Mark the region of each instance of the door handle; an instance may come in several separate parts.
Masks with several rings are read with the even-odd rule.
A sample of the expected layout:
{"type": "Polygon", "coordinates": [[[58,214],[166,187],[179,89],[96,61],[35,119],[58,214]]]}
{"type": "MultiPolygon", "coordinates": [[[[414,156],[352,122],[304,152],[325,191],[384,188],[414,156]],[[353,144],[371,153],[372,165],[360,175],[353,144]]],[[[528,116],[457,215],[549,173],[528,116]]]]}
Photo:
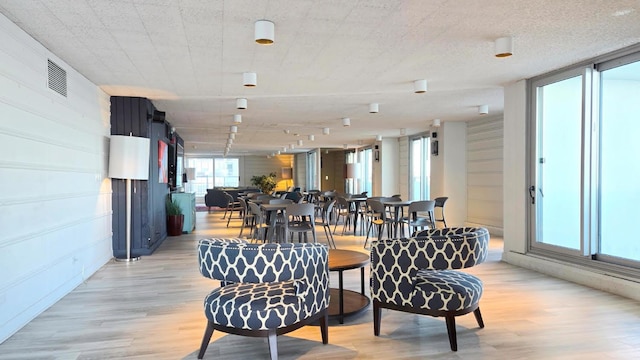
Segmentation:
{"type": "Polygon", "coordinates": [[[531,200],[531,204],[535,204],[535,186],[531,185],[533,186],[530,186],[528,190],[529,190],[529,195],[531,200]]]}

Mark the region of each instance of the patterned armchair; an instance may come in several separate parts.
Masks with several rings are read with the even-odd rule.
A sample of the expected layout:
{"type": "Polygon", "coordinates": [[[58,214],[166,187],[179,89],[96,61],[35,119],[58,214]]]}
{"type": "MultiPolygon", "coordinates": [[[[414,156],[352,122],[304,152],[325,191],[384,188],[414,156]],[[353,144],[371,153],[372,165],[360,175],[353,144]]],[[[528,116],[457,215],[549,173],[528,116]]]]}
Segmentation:
{"type": "Polygon", "coordinates": [[[371,249],[371,288],[374,318],[374,333],[377,337],[380,333],[381,309],[385,308],[407,312],[445,318],[452,351],[457,351],[457,340],[455,326],[455,317],[473,312],[480,327],[484,327],[479,305],[483,290],[483,284],[479,278],[455,269],[467,268],[482,263],[486,258],[488,250],[489,234],[485,228],[460,227],[426,230],[418,233],[415,238],[407,239],[383,240],[373,241],[371,249]]]}
{"type": "Polygon", "coordinates": [[[268,337],[271,359],[277,359],[277,336],[297,329],[319,319],[323,344],[328,344],[328,316],[329,294],[328,250],[325,245],[304,243],[288,244],[250,244],[242,239],[203,239],[199,241],[198,251],[200,272],[205,277],[221,281],[222,286],[214,290],[205,297],[204,309],[208,322],[197,359],[202,359],[214,330],[239,335],[259,337],[268,337]]]}

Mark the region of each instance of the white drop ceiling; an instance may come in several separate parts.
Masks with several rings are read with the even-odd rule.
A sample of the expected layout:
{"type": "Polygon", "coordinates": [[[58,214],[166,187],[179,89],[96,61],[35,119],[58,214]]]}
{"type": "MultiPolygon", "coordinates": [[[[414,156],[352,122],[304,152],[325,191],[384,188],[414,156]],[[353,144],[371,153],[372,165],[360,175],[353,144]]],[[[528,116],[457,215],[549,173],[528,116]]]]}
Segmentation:
{"type": "Polygon", "coordinates": [[[111,96],[143,96],[152,100],[184,139],[187,154],[222,154],[235,113],[243,116],[229,155],[270,154],[290,144],[296,144],[294,153],[314,148],[354,147],[374,142],[376,136],[398,137],[402,127],[410,134],[426,131],[434,118],[446,122],[479,120],[478,105],[489,104],[490,116],[503,112],[503,86],[640,42],[640,0],[597,1],[593,0],[542,1],[520,0],[371,0],[225,0],[1,0],[0,12],[111,96]],[[254,21],[267,18],[275,23],[275,43],[268,47],[253,42],[254,21]],[[513,36],[514,56],[500,59],[493,56],[495,38],[513,36]],[[250,89],[242,86],[242,72],[257,72],[258,86],[250,89]],[[426,78],[429,90],[423,94],[413,94],[413,80],[426,78]],[[235,98],[247,97],[247,110],[235,109],[235,98]],[[368,103],[379,102],[380,113],[368,114],[368,103]],[[351,127],[342,127],[342,117],[351,118],[351,127]],[[324,127],[331,128],[331,135],[321,135],[324,127]],[[306,140],[308,134],[315,134],[315,141],[306,140]],[[303,140],[303,146],[297,146],[297,139],[303,140]]]}

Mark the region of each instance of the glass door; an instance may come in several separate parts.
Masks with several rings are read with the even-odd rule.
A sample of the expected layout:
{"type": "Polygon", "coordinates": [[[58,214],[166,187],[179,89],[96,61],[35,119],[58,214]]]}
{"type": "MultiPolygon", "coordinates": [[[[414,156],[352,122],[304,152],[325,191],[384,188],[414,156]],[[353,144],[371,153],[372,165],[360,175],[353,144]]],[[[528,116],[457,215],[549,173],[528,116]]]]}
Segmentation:
{"type": "Polygon", "coordinates": [[[425,200],[430,199],[430,137],[421,136],[423,137],[412,138],[410,141],[410,177],[409,192],[410,200],[425,200]]]}
{"type": "Polygon", "coordinates": [[[585,118],[585,114],[589,111],[582,93],[588,79],[582,71],[571,71],[533,85],[535,92],[535,109],[534,116],[536,129],[535,150],[534,183],[529,190],[532,205],[534,209],[535,234],[532,238],[532,246],[543,248],[547,245],[564,248],[560,251],[578,254],[585,254],[584,238],[585,225],[589,223],[588,210],[585,206],[583,192],[587,191],[585,171],[589,161],[587,157],[589,153],[583,151],[589,138],[584,136],[585,123],[589,122],[590,117],[585,118]]]}

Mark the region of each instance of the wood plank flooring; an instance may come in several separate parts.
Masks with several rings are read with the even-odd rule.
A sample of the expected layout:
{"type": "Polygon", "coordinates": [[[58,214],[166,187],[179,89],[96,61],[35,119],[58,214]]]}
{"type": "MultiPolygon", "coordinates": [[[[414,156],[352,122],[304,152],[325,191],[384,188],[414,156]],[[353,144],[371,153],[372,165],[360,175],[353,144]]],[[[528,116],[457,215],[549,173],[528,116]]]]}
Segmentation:
{"type": "MultiPolygon", "coordinates": [[[[318,326],[308,326],[278,338],[280,359],[620,359],[638,358],[640,354],[640,303],[499,262],[503,241],[494,237],[488,262],[468,270],[484,280],[485,290],[481,305],[486,328],[479,329],[472,314],[457,318],[459,352],[450,352],[444,319],[384,310],[380,338],[373,335],[371,308],[346,320],[343,326],[331,320],[328,345],[322,345],[318,326]]],[[[196,232],[176,237],[169,237],[153,255],[131,264],[110,262],[80,286],[0,345],[0,360],[11,359],[195,359],[206,323],[202,309],[204,296],[219,283],[200,277],[197,267],[196,245],[199,238],[237,236],[239,221],[232,221],[229,230],[221,219],[222,213],[197,212],[196,232]]],[[[268,346],[264,339],[242,337],[215,332],[204,359],[265,359],[269,357],[268,346]]],[[[350,235],[336,236],[338,248],[363,250],[364,237],[350,235]]],[[[345,271],[345,288],[359,290],[359,270],[345,271]]],[[[337,287],[337,273],[332,273],[331,282],[337,287]]],[[[326,241],[320,228],[319,241],[326,241]]]]}

